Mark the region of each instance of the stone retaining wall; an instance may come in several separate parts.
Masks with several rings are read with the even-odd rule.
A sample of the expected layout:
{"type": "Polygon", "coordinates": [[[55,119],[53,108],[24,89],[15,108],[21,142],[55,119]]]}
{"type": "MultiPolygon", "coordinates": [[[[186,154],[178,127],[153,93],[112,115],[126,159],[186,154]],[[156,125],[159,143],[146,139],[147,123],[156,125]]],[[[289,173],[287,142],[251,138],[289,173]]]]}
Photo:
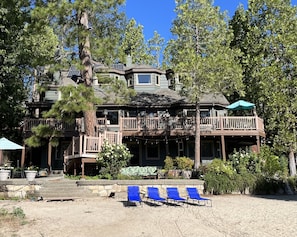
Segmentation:
{"type": "MultiPolygon", "coordinates": [[[[204,182],[200,180],[187,180],[162,179],[158,180],[82,180],[76,181],[77,186],[79,189],[83,189],[95,196],[106,197],[112,195],[126,197],[127,190],[127,186],[132,185],[136,185],[140,186],[141,193],[145,195],[147,186],[151,186],[158,187],[162,196],[166,196],[166,188],[171,186],[178,187],[181,195],[184,196],[186,195],[186,190],[185,188],[189,186],[198,188],[201,194],[203,192],[203,188],[204,182]]],[[[39,181],[37,178],[35,182],[29,182],[25,180],[15,180],[11,179],[8,181],[0,181],[0,197],[9,198],[29,198],[34,196],[39,190],[46,181],[39,181]]]]}
{"type": "Polygon", "coordinates": [[[181,195],[184,196],[186,195],[186,187],[190,187],[189,186],[198,188],[199,192],[203,194],[204,186],[204,182],[200,180],[185,180],[163,179],[157,180],[107,180],[85,181],[82,180],[77,182],[77,185],[99,196],[106,197],[110,196],[112,193],[116,195],[126,195],[127,191],[127,187],[130,185],[138,185],[142,194],[145,195],[147,187],[150,186],[158,187],[160,191],[160,195],[166,196],[166,188],[171,186],[178,187],[181,195]]]}
{"type": "Polygon", "coordinates": [[[0,199],[3,198],[19,198],[23,199],[24,198],[28,198],[33,197],[36,192],[40,189],[41,185],[39,184],[1,184],[0,182],[0,199]]]}

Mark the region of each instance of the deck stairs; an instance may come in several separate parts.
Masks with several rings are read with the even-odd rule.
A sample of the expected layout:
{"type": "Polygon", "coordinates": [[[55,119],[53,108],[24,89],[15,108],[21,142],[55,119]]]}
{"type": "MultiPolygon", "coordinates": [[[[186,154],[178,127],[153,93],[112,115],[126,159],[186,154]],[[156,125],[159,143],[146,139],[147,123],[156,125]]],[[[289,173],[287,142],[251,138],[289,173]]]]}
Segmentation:
{"type": "Polygon", "coordinates": [[[44,179],[41,184],[39,191],[34,196],[40,200],[55,201],[62,201],[78,199],[87,198],[98,197],[98,194],[94,194],[89,190],[88,190],[83,187],[77,185],[77,180],[72,180],[64,178],[62,175],[54,175],[49,178],[44,179]]]}

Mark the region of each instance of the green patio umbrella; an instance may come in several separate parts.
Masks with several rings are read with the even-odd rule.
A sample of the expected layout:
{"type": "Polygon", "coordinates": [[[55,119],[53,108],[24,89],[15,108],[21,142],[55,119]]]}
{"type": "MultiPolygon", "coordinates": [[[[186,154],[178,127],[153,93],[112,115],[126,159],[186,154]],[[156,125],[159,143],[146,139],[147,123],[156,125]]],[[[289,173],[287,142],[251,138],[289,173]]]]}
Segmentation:
{"type": "Polygon", "coordinates": [[[237,101],[233,103],[228,106],[227,105],[227,109],[232,110],[248,110],[253,109],[255,108],[255,104],[242,100],[238,100],[240,101],[237,101]]]}

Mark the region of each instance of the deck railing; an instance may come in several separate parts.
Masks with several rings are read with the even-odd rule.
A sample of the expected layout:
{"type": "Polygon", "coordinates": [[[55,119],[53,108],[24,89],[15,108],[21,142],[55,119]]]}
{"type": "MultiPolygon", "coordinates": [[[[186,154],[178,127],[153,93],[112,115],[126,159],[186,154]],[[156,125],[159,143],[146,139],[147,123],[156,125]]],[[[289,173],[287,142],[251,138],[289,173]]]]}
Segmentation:
{"type": "Polygon", "coordinates": [[[44,125],[49,125],[50,127],[54,127],[62,131],[74,131],[75,128],[79,122],[79,120],[78,118],[74,124],[70,124],[63,122],[61,122],[56,119],[45,119],[41,118],[37,119],[31,118],[29,118],[24,120],[24,124],[23,129],[25,132],[31,131],[32,128],[37,126],[41,124],[44,125]]]}
{"type": "MultiPolygon", "coordinates": [[[[195,129],[195,117],[187,117],[183,118],[177,117],[169,117],[165,119],[164,118],[154,117],[142,118],[132,117],[134,118],[128,117],[130,118],[122,118],[122,127],[123,131],[135,131],[152,130],[169,128],[172,129],[195,129]]],[[[244,117],[240,116],[236,117],[232,116],[226,117],[204,117],[200,119],[200,126],[201,130],[207,129],[216,130],[259,130],[264,131],[264,127],[263,120],[256,116],[250,116],[244,117]]]]}
{"type": "Polygon", "coordinates": [[[71,142],[68,147],[64,152],[64,157],[76,156],[83,157],[81,156],[96,157],[97,153],[101,151],[101,147],[105,140],[110,144],[122,144],[122,140],[120,136],[119,132],[113,132],[107,131],[96,137],[82,135],[78,137],[73,137],[71,142]]]}
{"type": "MultiPolygon", "coordinates": [[[[159,117],[127,117],[120,119],[121,123],[121,127],[122,131],[148,131],[170,129],[184,130],[191,129],[195,128],[195,117],[165,117],[167,118],[159,117]]],[[[203,130],[255,130],[264,131],[264,124],[262,119],[256,116],[228,116],[224,117],[204,117],[200,119],[200,129],[203,130]]],[[[75,125],[70,125],[63,123],[59,123],[54,119],[26,119],[24,126],[24,131],[31,131],[32,127],[36,126],[40,124],[46,124],[57,127],[63,131],[74,131],[75,127],[78,129],[81,127],[81,120],[77,119],[75,125]]],[[[105,127],[116,126],[114,125],[105,124],[104,119],[98,119],[99,128],[103,128],[99,132],[105,131],[105,127]]],[[[108,139],[112,140],[115,138],[110,138],[108,139]]]]}

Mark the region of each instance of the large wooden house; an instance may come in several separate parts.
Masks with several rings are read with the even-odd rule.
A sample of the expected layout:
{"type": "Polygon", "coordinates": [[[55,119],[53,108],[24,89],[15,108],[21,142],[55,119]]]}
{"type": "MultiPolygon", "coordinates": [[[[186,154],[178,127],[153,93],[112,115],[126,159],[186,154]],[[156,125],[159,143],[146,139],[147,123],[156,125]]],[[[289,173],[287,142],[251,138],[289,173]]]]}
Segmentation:
{"type": "MultiPolygon", "coordinates": [[[[71,84],[75,86],[80,80],[80,73],[73,67],[66,71],[60,72],[53,76],[53,80],[45,93],[36,95],[28,104],[29,117],[25,119],[23,129],[24,138],[30,136],[32,127],[41,123],[50,124],[56,129],[60,129],[63,133],[58,147],[52,147],[48,145],[37,148],[26,148],[26,154],[22,162],[23,167],[30,162],[41,167],[47,167],[53,170],[63,170],[70,174],[96,174],[96,157],[105,138],[111,143],[125,143],[133,154],[130,165],[149,166],[163,166],[165,157],[187,156],[194,159],[195,121],[195,106],[184,97],[180,96],[178,92],[180,85],[178,77],[174,76],[170,70],[166,71],[142,65],[118,64],[108,68],[96,63],[93,68],[97,75],[106,75],[126,82],[127,87],[134,89],[138,94],[128,102],[121,105],[116,104],[111,101],[97,106],[97,136],[89,137],[84,134],[83,118],[78,116],[75,125],[71,126],[60,123],[53,119],[43,119],[41,115],[42,111],[48,110],[55,101],[59,99],[60,93],[58,87],[71,84]]],[[[250,147],[256,151],[260,149],[261,140],[265,137],[263,121],[252,111],[246,116],[238,116],[230,115],[226,107],[230,104],[222,94],[205,94],[200,100],[200,106],[201,158],[202,164],[209,162],[215,158],[227,159],[228,155],[236,149],[250,147]]],[[[104,97],[105,93],[95,76],[93,82],[93,87],[97,96],[104,97]]]]}

